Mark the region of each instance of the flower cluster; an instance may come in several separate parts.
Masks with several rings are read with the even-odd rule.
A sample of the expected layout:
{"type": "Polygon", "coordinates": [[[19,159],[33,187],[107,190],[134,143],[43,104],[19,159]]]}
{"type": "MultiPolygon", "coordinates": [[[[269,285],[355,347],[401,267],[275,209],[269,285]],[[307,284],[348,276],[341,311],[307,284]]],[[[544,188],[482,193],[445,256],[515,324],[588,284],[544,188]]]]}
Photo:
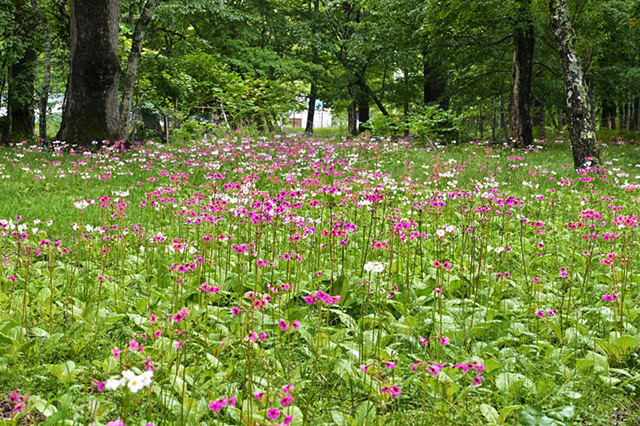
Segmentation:
{"type": "Polygon", "coordinates": [[[236,395],[231,397],[223,397],[209,403],[209,407],[214,413],[218,413],[221,409],[227,406],[236,406],[237,404],[237,399],[236,395]]]}
{"type": "Polygon", "coordinates": [[[105,390],[117,390],[118,388],[126,386],[132,393],[136,393],[143,388],[152,385],[153,370],[148,370],[137,376],[132,370],[126,370],[122,372],[122,377],[116,376],[112,376],[105,382],[103,386],[105,390]]]}
{"type": "Polygon", "coordinates": [[[367,272],[373,272],[378,273],[383,271],[384,269],[384,264],[381,262],[374,261],[372,262],[367,262],[364,266],[364,270],[367,272]]]}
{"type": "Polygon", "coordinates": [[[308,304],[313,304],[317,303],[321,301],[328,305],[338,303],[341,297],[340,295],[335,296],[331,296],[330,294],[322,292],[321,290],[318,290],[316,294],[310,294],[304,297],[304,301],[308,304]]]}

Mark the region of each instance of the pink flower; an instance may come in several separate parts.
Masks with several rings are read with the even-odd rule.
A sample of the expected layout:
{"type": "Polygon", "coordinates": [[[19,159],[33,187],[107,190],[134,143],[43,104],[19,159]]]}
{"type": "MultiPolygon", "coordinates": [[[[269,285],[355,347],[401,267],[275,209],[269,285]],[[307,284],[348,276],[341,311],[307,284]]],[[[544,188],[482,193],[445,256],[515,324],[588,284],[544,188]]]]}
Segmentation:
{"type": "Polygon", "coordinates": [[[255,342],[257,341],[259,337],[257,333],[256,332],[252,332],[247,335],[247,339],[253,342],[255,342]]]}
{"type": "Polygon", "coordinates": [[[290,393],[293,389],[294,386],[291,384],[283,386],[282,391],[285,395],[286,394],[290,393]]]}
{"type": "Polygon", "coordinates": [[[293,419],[294,415],[292,413],[292,415],[285,417],[284,422],[283,420],[283,424],[287,425],[291,423],[293,419]]]}
{"type": "Polygon", "coordinates": [[[444,336],[441,336],[439,340],[441,345],[448,345],[450,343],[450,339],[448,337],[444,336]]]}
{"type": "Polygon", "coordinates": [[[154,324],[158,323],[157,322],[157,316],[155,314],[151,314],[149,321],[154,324]]]}
{"type": "Polygon", "coordinates": [[[271,408],[267,410],[267,416],[268,418],[273,420],[277,419],[280,415],[280,411],[276,408],[271,408]]]}
{"type": "Polygon", "coordinates": [[[438,295],[441,294],[442,290],[441,288],[437,287],[434,289],[434,293],[438,295]]]}
{"type": "Polygon", "coordinates": [[[120,355],[122,351],[116,347],[111,351],[111,352],[116,360],[119,359],[120,355]]]}
{"type": "Polygon", "coordinates": [[[396,365],[392,362],[385,362],[385,367],[388,369],[392,369],[396,368],[396,365]]]}
{"type": "Polygon", "coordinates": [[[298,329],[300,326],[300,322],[298,320],[294,320],[292,323],[292,327],[295,329],[298,329]]]}
{"type": "Polygon", "coordinates": [[[263,397],[267,394],[265,392],[259,391],[255,391],[253,395],[257,400],[262,401],[263,397]]]}
{"type": "Polygon", "coordinates": [[[367,372],[369,367],[368,365],[362,364],[361,366],[360,364],[360,369],[365,372],[367,372]]]}
{"type": "Polygon", "coordinates": [[[437,376],[440,372],[446,365],[445,363],[441,364],[434,363],[426,369],[434,376],[437,376]]]}
{"type": "Polygon", "coordinates": [[[292,401],[292,397],[289,395],[287,395],[282,398],[281,397],[280,404],[284,407],[288,407],[291,403],[292,401]]]}
{"type": "Polygon", "coordinates": [[[119,418],[115,420],[108,423],[107,424],[106,426],[125,426],[127,425],[123,422],[119,419],[119,418]]]}
{"type": "Polygon", "coordinates": [[[473,386],[477,386],[481,385],[484,379],[482,376],[478,376],[473,378],[472,383],[473,386]]]}
{"type": "Polygon", "coordinates": [[[279,321],[279,326],[282,331],[285,331],[289,329],[289,326],[286,321],[287,320],[281,319],[279,321]]]}

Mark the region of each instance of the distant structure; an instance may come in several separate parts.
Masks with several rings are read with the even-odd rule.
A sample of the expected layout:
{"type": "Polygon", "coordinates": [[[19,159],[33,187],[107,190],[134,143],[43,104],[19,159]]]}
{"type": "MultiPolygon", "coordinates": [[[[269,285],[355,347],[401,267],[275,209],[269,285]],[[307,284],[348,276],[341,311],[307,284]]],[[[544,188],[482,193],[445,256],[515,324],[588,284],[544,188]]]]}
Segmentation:
{"type": "MultiPolygon", "coordinates": [[[[316,101],[316,109],[314,115],[314,128],[325,128],[333,126],[333,118],[331,110],[330,108],[325,109],[322,101],[316,101]]],[[[308,114],[308,108],[300,112],[290,112],[289,119],[289,124],[293,127],[299,127],[304,128],[306,125],[308,114]]],[[[308,104],[308,100],[303,101],[308,104]]]]}

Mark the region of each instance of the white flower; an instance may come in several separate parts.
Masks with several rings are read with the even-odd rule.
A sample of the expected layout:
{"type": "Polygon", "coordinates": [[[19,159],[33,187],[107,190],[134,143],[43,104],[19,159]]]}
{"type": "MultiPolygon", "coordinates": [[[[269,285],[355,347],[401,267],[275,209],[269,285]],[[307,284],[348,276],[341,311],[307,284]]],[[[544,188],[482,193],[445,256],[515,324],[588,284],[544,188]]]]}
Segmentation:
{"type": "Polygon", "coordinates": [[[364,266],[364,270],[368,272],[382,272],[384,269],[384,264],[380,262],[374,262],[367,262],[364,266]]]}
{"type": "Polygon", "coordinates": [[[123,379],[126,381],[129,381],[136,376],[134,372],[130,370],[126,370],[122,372],[123,379]]]}
{"type": "Polygon", "coordinates": [[[442,229],[440,229],[436,231],[436,235],[439,237],[444,237],[445,233],[446,232],[442,229]]]}
{"type": "Polygon", "coordinates": [[[120,379],[116,376],[112,376],[106,381],[105,388],[107,390],[116,390],[122,384],[120,379]]]}
{"type": "Polygon", "coordinates": [[[128,387],[131,392],[136,393],[145,386],[145,384],[144,379],[140,376],[135,376],[135,375],[131,378],[130,378],[127,384],[128,387]]]}
{"type": "Polygon", "coordinates": [[[149,370],[144,372],[139,376],[138,376],[141,380],[144,386],[150,386],[152,383],[153,371],[151,370],[149,370]]]}

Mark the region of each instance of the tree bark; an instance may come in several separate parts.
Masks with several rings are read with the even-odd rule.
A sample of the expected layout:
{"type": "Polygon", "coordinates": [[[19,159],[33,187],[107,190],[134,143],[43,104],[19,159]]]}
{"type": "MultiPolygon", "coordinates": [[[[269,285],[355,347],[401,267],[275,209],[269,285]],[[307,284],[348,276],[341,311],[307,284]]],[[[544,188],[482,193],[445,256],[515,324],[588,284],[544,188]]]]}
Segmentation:
{"type": "Polygon", "coordinates": [[[640,130],[640,97],[634,99],[633,104],[633,109],[630,120],[630,130],[632,130],[636,131],[640,130]]]}
{"type": "Polygon", "coordinates": [[[317,87],[315,83],[312,83],[309,98],[307,120],[304,133],[306,135],[312,135],[314,128],[314,119],[316,107],[317,93],[317,87]]]}
{"type": "Polygon", "coordinates": [[[504,134],[505,142],[508,143],[509,141],[509,133],[505,118],[504,109],[504,103],[503,98],[501,95],[499,98],[499,116],[500,128],[503,130],[504,134]]]}
{"type": "Polygon", "coordinates": [[[366,130],[366,124],[370,118],[370,110],[369,103],[367,99],[361,99],[358,105],[358,112],[359,128],[358,130],[360,134],[366,130]]]}
{"type": "Polygon", "coordinates": [[[91,147],[94,141],[99,144],[103,141],[115,141],[119,134],[118,89],[120,74],[120,66],[118,54],[118,28],[121,0],[71,0],[70,39],[70,50],[71,56],[67,99],[60,130],[56,138],[71,144],[77,144],[84,147],[91,147]]]}
{"type": "Polygon", "coordinates": [[[573,151],[574,165],[575,170],[582,170],[590,167],[599,164],[599,152],[596,145],[593,116],[591,110],[588,89],[584,77],[583,69],[576,50],[576,36],[571,24],[568,12],[567,0],[550,0],[549,4],[552,27],[562,64],[563,77],[569,110],[568,124],[573,151]]]}
{"type": "Polygon", "coordinates": [[[122,101],[120,107],[120,130],[119,139],[126,139],[129,134],[129,129],[131,125],[131,113],[137,74],[139,64],[146,30],[153,17],[156,8],[162,0],[147,0],[144,6],[141,14],[136,24],[132,40],[131,50],[129,54],[123,87],[122,101]]]}
{"type": "Polygon", "coordinates": [[[449,107],[449,99],[445,96],[446,88],[446,82],[442,73],[436,66],[432,65],[426,57],[427,53],[426,48],[423,52],[424,59],[423,68],[423,76],[424,80],[423,87],[423,92],[424,104],[428,105],[436,103],[443,109],[447,110],[449,107]]]}
{"type": "Polygon", "coordinates": [[[47,137],[47,120],[48,102],[51,80],[51,56],[52,46],[48,27],[42,16],[37,0],[31,0],[31,5],[37,22],[43,37],[44,47],[45,51],[43,77],[43,81],[41,90],[39,96],[38,111],[39,109],[39,138],[44,141],[47,137]]]}
{"type": "Polygon", "coordinates": [[[533,62],[535,43],[534,27],[530,12],[531,0],[517,0],[518,13],[516,30],[514,36],[514,51],[512,67],[511,89],[509,107],[510,136],[516,147],[522,148],[531,146],[533,142],[533,130],[531,114],[533,69],[533,62]]]}
{"type": "Polygon", "coordinates": [[[8,114],[8,140],[15,142],[33,138],[35,125],[34,107],[35,103],[35,65],[37,57],[32,34],[35,30],[35,25],[28,2],[20,1],[17,5],[17,14],[20,21],[19,35],[25,47],[20,59],[9,67],[8,114]]]}
{"type": "Polygon", "coordinates": [[[357,116],[357,111],[356,102],[352,101],[348,108],[348,133],[354,136],[358,135],[357,116]]]}
{"type": "Polygon", "coordinates": [[[540,107],[540,140],[544,141],[545,139],[546,141],[546,106],[543,102],[540,107]]]}

